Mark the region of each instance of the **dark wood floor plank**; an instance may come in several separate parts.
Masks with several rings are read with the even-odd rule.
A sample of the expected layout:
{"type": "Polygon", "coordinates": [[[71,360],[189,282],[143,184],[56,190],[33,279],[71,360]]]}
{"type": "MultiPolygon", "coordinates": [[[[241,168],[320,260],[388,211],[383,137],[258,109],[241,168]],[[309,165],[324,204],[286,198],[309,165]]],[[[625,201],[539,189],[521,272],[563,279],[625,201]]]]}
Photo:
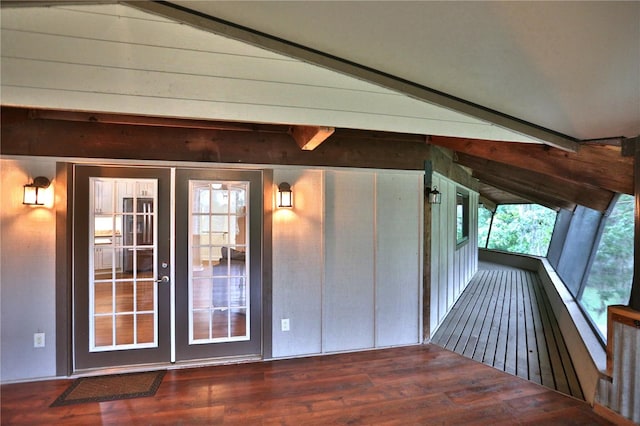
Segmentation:
{"type": "MultiPolygon", "coordinates": [[[[464,310],[467,306],[467,302],[471,299],[472,295],[470,292],[463,292],[460,296],[447,315],[447,320],[443,322],[433,336],[432,342],[444,347],[450,346],[454,342],[449,342],[453,335],[453,331],[457,326],[459,321],[463,320],[463,316],[464,310]]],[[[471,282],[468,286],[471,286],[471,282]]]]}
{"type": "Polygon", "coordinates": [[[551,388],[555,387],[545,340],[543,327],[538,306],[538,302],[536,294],[535,286],[540,284],[536,280],[536,274],[531,272],[526,275],[526,284],[528,289],[529,299],[529,310],[531,318],[532,330],[533,335],[528,338],[535,344],[536,352],[531,354],[531,361],[535,368],[537,365],[537,371],[530,372],[531,376],[536,378],[536,382],[551,388]]]}
{"type": "Polygon", "coordinates": [[[479,331],[476,346],[473,353],[466,352],[464,355],[480,362],[483,361],[494,317],[497,306],[497,300],[500,289],[500,282],[495,277],[495,271],[487,270],[486,273],[491,283],[491,287],[485,297],[485,305],[484,314],[482,318],[482,324],[479,331]]]}
{"type": "Polygon", "coordinates": [[[533,290],[531,287],[531,276],[534,272],[523,271],[522,279],[523,291],[523,301],[525,317],[526,331],[527,359],[529,380],[542,385],[542,380],[539,357],[539,353],[546,350],[538,346],[538,341],[536,337],[536,323],[532,306],[533,290]]]}
{"type": "Polygon", "coordinates": [[[529,348],[527,344],[527,325],[525,315],[525,294],[524,279],[523,277],[526,272],[521,270],[514,272],[513,279],[517,289],[516,308],[516,336],[517,341],[516,345],[516,375],[530,380],[529,371],[529,358],[528,354],[529,348]]]}
{"type": "Polygon", "coordinates": [[[486,348],[482,362],[488,365],[495,366],[495,359],[498,346],[498,338],[500,334],[501,326],[505,304],[504,302],[507,294],[507,284],[506,276],[499,271],[494,271],[494,277],[500,284],[497,291],[498,291],[496,298],[496,307],[491,325],[486,348]]]}
{"type": "Polygon", "coordinates": [[[496,346],[495,358],[493,364],[493,366],[506,372],[507,349],[509,336],[509,327],[511,312],[511,306],[513,287],[510,277],[510,271],[500,271],[501,279],[505,280],[505,289],[502,313],[496,346]]]}
{"type": "Polygon", "coordinates": [[[477,350],[478,352],[478,346],[481,345],[481,351],[484,351],[486,344],[486,339],[481,341],[483,329],[487,328],[486,323],[488,312],[494,298],[493,296],[496,284],[495,280],[492,279],[491,271],[483,271],[486,281],[485,287],[482,293],[479,297],[476,303],[479,304],[479,310],[474,314],[475,320],[471,329],[469,339],[462,353],[465,356],[472,359],[477,350]]]}
{"type": "Polygon", "coordinates": [[[383,424],[396,425],[419,424],[527,424],[573,424],[576,419],[587,420],[590,425],[609,425],[607,421],[593,413],[588,404],[466,358],[435,345],[418,345],[406,347],[276,361],[173,370],[168,371],[155,396],[98,403],[88,403],[49,408],[50,403],[70,384],[72,380],[57,380],[3,385],[0,390],[1,424],[14,425],[56,424],[74,425],[98,424],[109,425],[136,424],[213,424],[312,425],[383,424]]]}
{"type": "Polygon", "coordinates": [[[474,295],[469,303],[470,309],[463,327],[460,333],[460,337],[456,345],[453,350],[458,353],[464,353],[467,346],[474,348],[478,338],[473,336],[473,331],[477,323],[483,301],[486,296],[490,283],[487,274],[478,274],[479,278],[475,289],[470,289],[474,295]]]}
{"type": "Polygon", "coordinates": [[[507,346],[506,350],[504,371],[517,376],[518,335],[518,301],[520,293],[516,279],[517,275],[517,271],[511,271],[509,277],[511,285],[511,293],[508,322],[508,327],[507,346]]]}
{"type": "Polygon", "coordinates": [[[480,276],[475,276],[467,287],[468,291],[464,291],[452,308],[451,312],[447,315],[447,319],[451,314],[451,321],[447,321],[447,324],[441,335],[445,338],[444,344],[441,340],[439,343],[445,348],[453,350],[456,346],[460,338],[461,333],[472,309],[472,302],[476,294],[478,284],[481,278],[480,276]]]}
{"type": "MultiPolygon", "coordinates": [[[[548,352],[556,390],[570,395],[570,389],[567,382],[558,347],[557,342],[561,336],[556,336],[557,327],[552,326],[556,321],[545,293],[541,285],[536,285],[536,291],[538,302],[538,308],[540,312],[545,333],[545,341],[548,352]]],[[[540,280],[536,276],[536,281],[540,280]]]]}

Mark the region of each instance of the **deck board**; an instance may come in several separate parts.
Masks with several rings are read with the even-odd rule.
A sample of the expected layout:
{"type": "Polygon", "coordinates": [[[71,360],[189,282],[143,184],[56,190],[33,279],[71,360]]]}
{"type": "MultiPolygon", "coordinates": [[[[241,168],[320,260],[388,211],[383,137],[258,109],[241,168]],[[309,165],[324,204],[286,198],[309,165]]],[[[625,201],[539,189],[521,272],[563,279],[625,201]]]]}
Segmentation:
{"type": "Polygon", "coordinates": [[[557,322],[537,274],[529,270],[504,269],[482,269],[478,271],[433,337],[432,342],[440,346],[516,376],[526,379],[580,399],[584,398],[579,382],[557,322]]]}

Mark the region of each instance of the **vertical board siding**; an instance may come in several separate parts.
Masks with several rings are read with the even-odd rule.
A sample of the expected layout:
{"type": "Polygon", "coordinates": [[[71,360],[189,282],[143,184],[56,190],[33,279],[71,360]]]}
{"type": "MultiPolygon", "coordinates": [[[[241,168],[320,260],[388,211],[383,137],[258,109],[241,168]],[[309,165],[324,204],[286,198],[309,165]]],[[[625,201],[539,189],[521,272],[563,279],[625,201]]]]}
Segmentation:
{"type": "Polygon", "coordinates": [[[323,347],[326,352],[341,351],[374,347],[374,222],[375,197],[374,173],[356,172],[328,171],[326,175],[325,216],[325,284],[323,298],[323,347]]]}
{"type": "Polygon", "coordinates": [[[293,185],[294,209],[275,209],[273,216],[273,354],[275,358],[419,343],[421,334],[422,234],[423,197],[421,172],[308,170],[294,167],[274,170],[274,185],[284,181],[293,185]],[[290,331],[281,331],[281,321],[284,317],[290,319],[290,331]]]}
{"type": "Polygon", "coordinates": [[[456,244],[456,191],[458,184],[435,172],[432,179],[433,184],[442,194],[442,204],[432,206],[431,241],[432,263],[431,277],[430,334],[434,333],[465,289],[478,268],[477,220],[478,196],[476,192],[469,190],[469,240],[458,248],[456,244]]]}
{"type": "Polygon", "coordinates": [[[0,159],[0,193],[2,199],[0,237],[1,251],[0,308],[3,317],[0,323],[0,377],[3,382],[56,376],[56,289],[55,285],[56,267],[56,210],[48,208],[30,208],[22,204],[22,186],[37,176],[55,177],[56,171],[55,159],[22,157],[18,159],[0,159]],[[31,337],[35,331],[45,332],[45,348],[34,349],[31,337]]]}
{"type": "Polygon", "coordinates": [[[273,256],[272,323],[273,337],[273,357],[282,357],[318,353],[322,351],[321,341],[323,265],[323,226],[323,172],[318,170],[275,170],[274,175],[274,183],[289,182],[294,192],[294,209],[275,209],[273,216],[272,238],[273,256]],[[281,319],[290,319],[290,331],[281,331],[281,319]]]}
{"type": "Polygon", "coordinates": [[[376,180],[376,251],[375,255],[376,315],[376,347],[403,344],[418,343],[420,338],[420,287],[416,284],[420,282],[422,275],[420,266],[422,233],[416,227],[422,220],[422,207],[423,203],[422,184],[414,175],[403,174],[379,173],[376,180]]]}

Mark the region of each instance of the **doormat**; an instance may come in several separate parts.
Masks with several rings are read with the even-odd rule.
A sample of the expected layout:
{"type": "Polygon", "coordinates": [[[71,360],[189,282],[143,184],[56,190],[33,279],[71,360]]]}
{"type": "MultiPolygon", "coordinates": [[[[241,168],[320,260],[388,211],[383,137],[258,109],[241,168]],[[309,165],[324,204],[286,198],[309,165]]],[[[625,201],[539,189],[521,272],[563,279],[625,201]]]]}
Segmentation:
{"type": "Polygon", "coordinates": [[[50,406],[51,407],[90,402],[99,402],[142,397],[154,396],[166,372],[165,370],[148,372],[119,374],[103,376],[77,378],[50,406]]]}

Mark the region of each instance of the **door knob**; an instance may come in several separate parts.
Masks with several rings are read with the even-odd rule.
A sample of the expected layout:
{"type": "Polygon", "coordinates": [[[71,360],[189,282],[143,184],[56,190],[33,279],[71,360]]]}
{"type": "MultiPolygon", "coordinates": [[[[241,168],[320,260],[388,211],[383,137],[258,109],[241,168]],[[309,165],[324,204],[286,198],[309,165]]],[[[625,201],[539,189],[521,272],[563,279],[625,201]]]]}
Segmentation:
{"type": "Polygon", "coordinates": [[[170,279],[166,274],[165,276],[163,276],[159,279],[155,281],[158,283],[167,283],[171,280],[170,279]]]}

